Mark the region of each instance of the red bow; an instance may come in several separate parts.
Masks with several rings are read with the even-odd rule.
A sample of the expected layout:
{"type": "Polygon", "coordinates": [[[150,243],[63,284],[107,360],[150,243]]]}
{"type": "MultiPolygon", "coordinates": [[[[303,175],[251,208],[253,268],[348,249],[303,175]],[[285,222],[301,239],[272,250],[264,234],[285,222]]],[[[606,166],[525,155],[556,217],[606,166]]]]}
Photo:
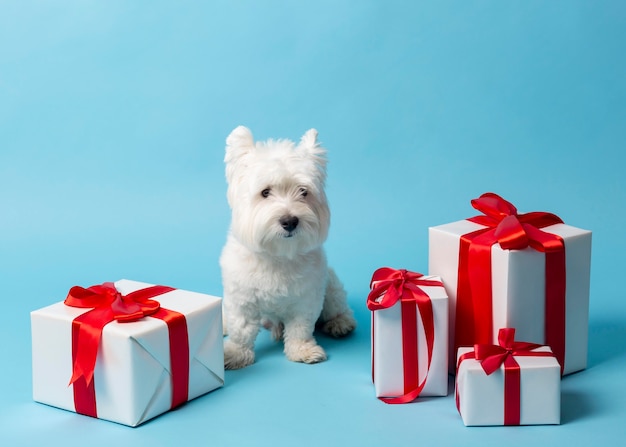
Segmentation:
{"type": "Polygon", "coordinates": [[[405,301],[430,301],[428,295],[418,286],[443,286],[440,281],[420,279],[425,275],[408,271],[403,269],[399,270],[383,267],[374,272],[370,285],[371,290],[368,296],[367,303],[368,309],[372,311],[392,307],[398,300],[405,301]]]}
{"type": "Polygon", "coordinates": [[[100,340],[104,326],[112,321],[127,322],[137,321],[145,316],[155,314],[160,308],[160,303],[150,298],[157,296],[175,289],[164,286],[153,286],[124,295],[117,291],[114,284],[110,282],[85,288],[77,286],[71,288],[64,302],[68,306],[93,309],[81,315],[73,320],[73,348],[74,353],[73,373],[70,381],[71,385],[83,376],[88,386],[92,382],[100,340]]]}
{"type": "Polygon", "coordinates": [[[481,365],[487,376],[499,369],[502,364],[511,364],[515,361],[512,356],[544,356],[544,354],[548,356],[553,356],[553,353],[547,353],[530,352],[534,349],[541,347],[543,345],[525,342],[514,342],[515,329],[511,328],[499,329],[498,340],[499,345],[479,344],[474,345],[475,358],[482,363],[481,365]]]}
{"type": "Polygon", "coordinates": [[[484,214],[467,220],[495,229],[494,234],[498,242],[503,249],[522,249],[530,246],[538,250],[544,251],[540,241],[544,239],[541,235],[546,233],[539,230],[539,228],[563,222],[558,216],[545,212],[534,212],[522,214],[518,214],[516,207],[512,204],[496,194],[492,193],[486,193],[471,201],[472,206],[484,214]]]}

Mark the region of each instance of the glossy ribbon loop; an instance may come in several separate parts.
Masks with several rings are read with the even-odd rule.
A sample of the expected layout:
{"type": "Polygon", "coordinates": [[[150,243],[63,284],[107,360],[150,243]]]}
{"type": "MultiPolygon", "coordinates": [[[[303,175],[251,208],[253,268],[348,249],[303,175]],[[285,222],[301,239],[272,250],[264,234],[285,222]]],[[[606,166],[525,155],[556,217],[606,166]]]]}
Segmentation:
{"type": "Polygon", "coordinates": [[[529,238],[524,227],[516,216],[512,215],[505,216],[495,229],[494,234],[498,242],[503,249],[521,249],[526,248],[529,244],[529,238]]]}
{"type": "Polygon", "coordinates": [[[517,208],[511,203],[494,193],[489,192],[482,195],[477,199],[472,199],[471,202],[472,206],[486,216],[492,218],[496,221],[500,221],[503,218],[510,215],[517,215],[517,208]]]}

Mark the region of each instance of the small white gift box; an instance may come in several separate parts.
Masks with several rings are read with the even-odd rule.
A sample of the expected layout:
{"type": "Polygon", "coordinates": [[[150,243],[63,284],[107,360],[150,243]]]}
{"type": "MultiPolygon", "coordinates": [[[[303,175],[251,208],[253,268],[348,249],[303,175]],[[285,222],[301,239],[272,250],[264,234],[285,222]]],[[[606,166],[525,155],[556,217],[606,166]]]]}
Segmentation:
{"type": "Polygon", "coordinates": [[[473,348],[459,348],[458,353],[456,381],[456,404],[465,426],[560,424],[560,366],[549,347],[517,342],[497,352],[497,346],[486,346],[487,349],[493,348],[496,353],[479,354],[480,346],[473,348]],[[490,366],[485,366],[485,362],[491,362],[490,366]]]}

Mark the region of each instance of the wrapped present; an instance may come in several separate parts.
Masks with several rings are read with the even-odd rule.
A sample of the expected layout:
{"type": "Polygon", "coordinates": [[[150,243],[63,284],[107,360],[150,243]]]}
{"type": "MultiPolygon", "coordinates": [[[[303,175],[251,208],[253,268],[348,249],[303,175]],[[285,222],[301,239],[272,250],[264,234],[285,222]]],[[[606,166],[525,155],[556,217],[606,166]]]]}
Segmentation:
{"type": "Polygon", "coordinates": [[[501,329],[499,332],[498,345],[477,344],[472,348],[459,348],[458,355],[455,394],[457,408],[466,426],[560,424],[560,365],[549,347],[531,343],[514,341],[515,329],[501,329]]]}
{"type": "Polygon", "coordinates": [[[471,346],[476,343],[493,344],[497,336],[497,327],[515,327],[520,339],[550,346],[566,374],[585,369],[587,361],[589,296],[591,245],[591,232],[564,224],[558,216],[543,212],[519,214],[512,204],[491,192],[472,201],[472,206],[484,214],[469,219],[429,228],[429,273],[442,276],[450,301],[450,355],[452,360],[458,347],[471,346]]]}
{"type": "Polygon", "coordinates": [[[35,401],[94,417],[132,426],[136,426],[190,400],[222,386],[224,382],[221,299],[213,296],[126,280],[86,288],[72,287],[65,301],[31,312],[33,376],[33,397],[35,401]]]}
{"type": "Polygon", "coordinates": [[[448,392],[448,359],[447,354],[448,338],[448,299],[439,277],[422,275],[404,270],[381,268],[376,271],[372,277],[371,288],[367,301],[367,306],[372,312],[372,377],[375,387],[376,396],[384,402],[393,404],[411,402],[419,396],[446,396],[448,392]]]}

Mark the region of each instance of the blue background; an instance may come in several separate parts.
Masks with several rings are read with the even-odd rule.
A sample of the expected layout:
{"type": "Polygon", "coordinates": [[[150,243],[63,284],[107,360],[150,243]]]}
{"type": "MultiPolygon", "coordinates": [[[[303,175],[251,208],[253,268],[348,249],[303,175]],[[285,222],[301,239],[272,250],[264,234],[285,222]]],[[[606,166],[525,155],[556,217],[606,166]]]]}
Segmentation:
{"type": "Polygon", "coordinates": [[[626,130],[626,2],[616,1],[302,1],[177,1],[59,1],[0,1],[0,276],[3,314],[0,330],[0,444],[10,446],[57,442],[63,445],[320,445],[524,445],[541,439],[545,445],[600,445],[625,434],[626,308],[623,283],[626,187],[623,155],[626,130]],[[257,138],[282,137],[296,139],[313,126],[330,153],[328,192],[334,217],[326,252],[344,283],[360,324],[356,334],[343,341],[318,337],[330,356],[328,361],[314,366],[290,363],[265,332],[258,339],[256,364],[241,371],[226,372],[226,386],[135,429],[93,419],[34,403],[31,399],[30,311],[63,299],[69,287],[125,278],[222,295],[218,259],[229,224],[223,163],[224,139],[239,123],[250,127],[257,138]],[[390,407],[376,400],[370,378],[369,314],[364,305],[371,273],[383,265],[427,271],[427,228],[474,215],[469,200],[491,190],[514,202],[520,211],[550,210],[572,225],[593,231],[588,369],[562,381],[562,426],[464,428],[451,396],[390,407]]]}

